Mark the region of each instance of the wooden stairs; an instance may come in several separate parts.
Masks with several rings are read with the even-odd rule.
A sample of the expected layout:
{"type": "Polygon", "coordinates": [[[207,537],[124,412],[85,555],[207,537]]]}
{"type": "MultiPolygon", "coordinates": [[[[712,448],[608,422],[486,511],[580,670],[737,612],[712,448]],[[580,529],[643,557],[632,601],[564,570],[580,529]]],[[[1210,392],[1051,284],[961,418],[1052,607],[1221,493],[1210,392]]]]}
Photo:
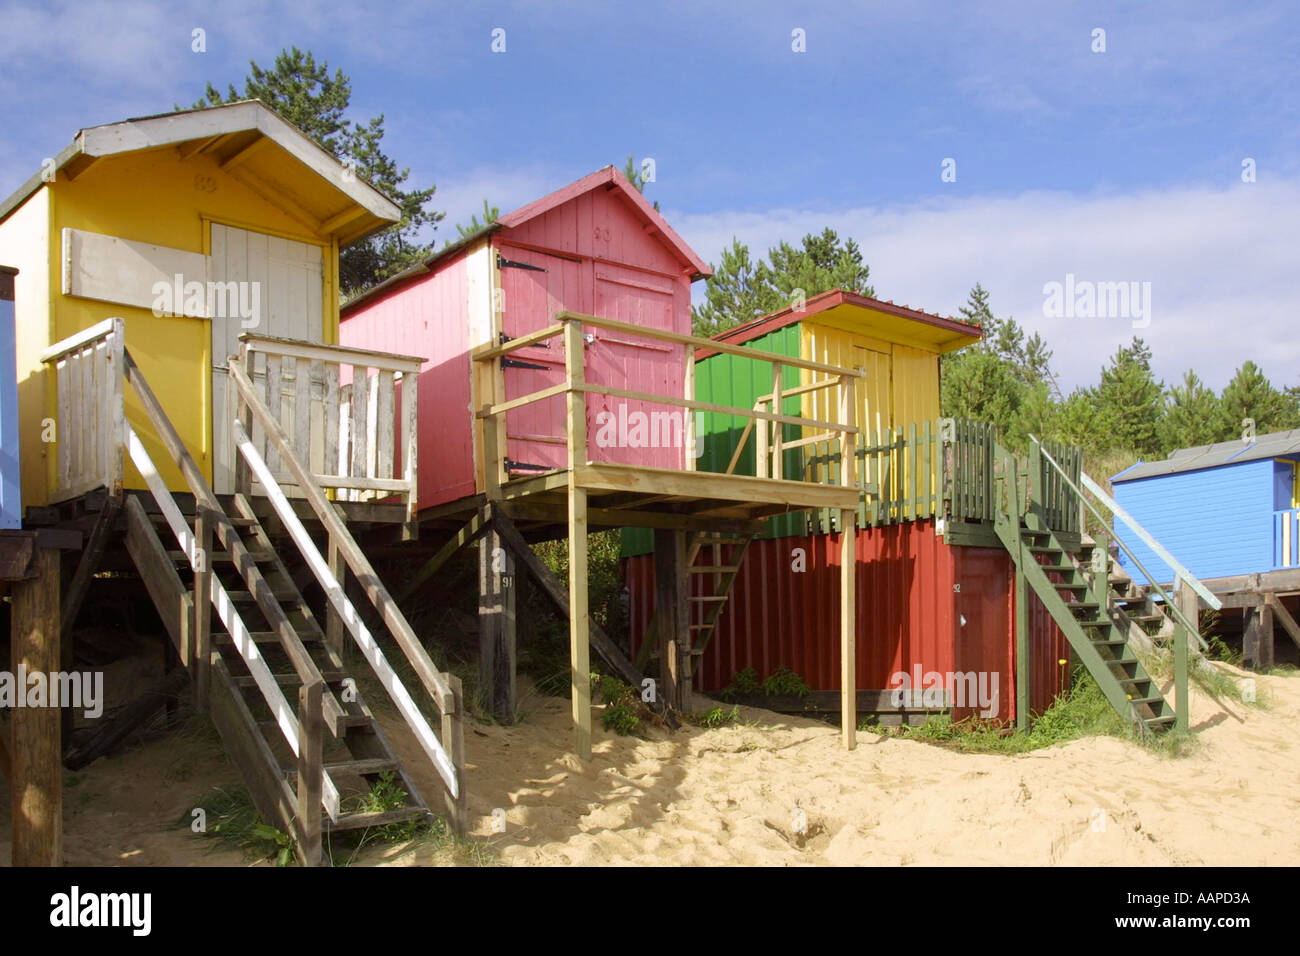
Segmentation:
{"type": "MultiPolygon", "coordinates": [[[[322,824],[325,833],[379,825],[430,816],[431,812],[367,705],[337,640],[330,640],[298,588],[246,495],[235,495],[232,513],[206,511],[203,522],[227,543],[217,550],[198,542],[205,559],[194,562],[185,550],[165,549],[156,526],[169,523],[163,513],[146,514],[138,498],[127,499],[129,548],[160,611],[174,607],[166,593],[195,593],[208,586],[207,576],[217,579],[287,703],[299,699],[299,692],[311,682],[321,681],[322,768],[333,789],[322,824]],[[401,804],[376,813],[354,809],[388,773],[403,795],[401,804]]],[[[259,688],[259,678],[239,651],[239,625],[225,626],[218,615],[206,666],[211,684],[211,714],[219,732],[265,818],[294,834],[297,814],[298,756],[288,747],[272,705],[259,688]]]]}
{"type": "Polygon", "coordinates": [[[1116,711],[1143,733],[1162,733],[1172,728],[1176,718],[1172,707],[1142,665],[1128,635],[1128,628],[1110,612],[1111,592],[1108,574],[1089,576],[1082,568],[1090,564],[1095,545],[1085,541],[1079,550],[1071,552],[1062,545],[1055,532],[1015,525],[1005,514],[995,521],[995,530],[1027,582],[1062,631],[1077,656],[1116,711]]]}
{"type": "MultiPolygon", "coordinates": [[[[283,386],[278,358],[268,360],[269,374],[257,380],[251,373],[248,343],[227,362],[236,401],[232,435],[239,493],[219,499],[125,345],[124,322],[116,317],[59,344],[44,359],[57,366],[61,406],[101,405],[110,427],[60,443],[61,485],[108,489],[105,528],[122,509],[128,553],[165,625],[181,666],[193,681],[196,708],[208,711],[263,820],[290,834],[299,860],[308,866],[322,863],[325,834],[429,817],[433,812],[368,706],[350,665],[363,658],[437,773],[451,828],[464,832],[464,705],[459,679],[436,668],[354,538],[336,501],[328,496],[307,462],[340,458],[336,430],[311,431],[309,375],[298,374],[296,437],[287,435],[279,409],[283,386]],[[127,384],[134,392],[163,451],[179,471],[189,495],[175,495],[122,407],[127,384]],[[393,641],[441,716],[441,740],[372,633],[372,626],[393,641]],[[319,621],[287,567],[280,550],[305,566],[324,594],[325,621],[319,621]],[[128,457],[149,492],[124,492],[122,476],[128,457]],[[248,496],[255,487],[271,508],[275,541],[248,496]],[[269,452],[264,455],[249,437],[256,427],[269,452]],[[293,487],[293,503],[281,483],[293,487]],[[347,591],[354,583],[357,604],[347,591]]],[[[333,488],[407,489],[414,480],[328,475],[323,478],[333,488]]],[[[351,459],[366,458],[365,425],[353,419],[351,459]]],[[[341,391],[332,390],[322,399],[325,420],[338,425],[341,391]]],[[[296,363],[333,359],[327,347],[308,346],[296,363]]],[[[63,421],[93,420],[88,415],[63,415],[63,421]]],[[[357,360],[356,352],[343,349],[340,361],[357,360]]],[[[95,569],[78,567],[78,580],[95,569]]]]}

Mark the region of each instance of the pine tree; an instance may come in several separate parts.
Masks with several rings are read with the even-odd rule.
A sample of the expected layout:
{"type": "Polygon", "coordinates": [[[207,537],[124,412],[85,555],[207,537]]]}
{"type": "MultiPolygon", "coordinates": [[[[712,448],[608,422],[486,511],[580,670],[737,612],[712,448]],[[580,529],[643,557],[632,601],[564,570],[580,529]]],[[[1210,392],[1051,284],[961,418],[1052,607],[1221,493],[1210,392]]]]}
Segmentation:
{"type": "Polygon", "coordinates": [[[1120,347],[1102,371],[1100,383],[1094,394],[1097,421],[1110,438],[1109,447],[1146,455],[1158,453],[1161,444],[1159,430],[1163,409],[1163,387],[1154,377],[1151,368],[1151,352],[1140,337],[1135,337],[1128,347],[1120,347]]]}
{"type": "Polygon", "coordinates": [[[1253,361],[1247,360],[1236,372],[1233,378],[1225,388],[1220,399],[1215,431],[1216,439],[1222,441],[1241,436],[1245,419],[1252,419],[1258,434],[1300,427],[1300,411],[1294,390],[1278,391],[1253,361]]]}
{"type": "Polygon", "coordinates": [[[789,307],[800,297],[806,299],[835,288],[870,296],[875,292],[868,283],[869,269],[856,242],[851,239],[842,241],[834,230],[827,228],[820,235],[806,234],[798,247],[782,242],[770,250],[766,259],[753,260],[747,246],[734,237],[731,248],[723,252],[722,261],[714,266],[714,275],[706,282],[706,302],[693,310],[693,325],[698,335],[710,335],[765,314],[789,307]]]}
{"type": "Polygon", "coordinates": [[[499,219],[500,211],[499,207],[489,204],[488,200],[483,198],[483,219],[480,223],[477,213],[472,216],[469,224],[456,224],[460,239],[464,239],[478,232],[499,219]]]}
{"type": "Polygon", "coordinates": [[[1219,400],[1213,391],[1206,386],[1195,372],[1189,369],[1185,372],[1181,384],[1170,387],[1165,398],[1165,411],[1161,425],[1161,446],[1165,453],[1178,449],[1208,444],[1218,440],[1219,412],[1219,400]]]}
{"type": "MultiPolygon", "coordinates": [[[[623,175],[640,193],[644,194],[647,181],[642,167],[635,162],[634,154],[629,154],[623,169],[623,175]]],[[[657,200],[652,203],[654,210],[659,211],[660,207],[657,200]]]]}
{"type": "Polygon", "coordinates": [[[351,167],[357,176],[394,200],[401,209],[402,219],[394,225],[346,247],[340,253],[340,288],[344,296],[351,296],[430,255],[434,245],[417,242],[417,235],[426,226],[435,227],[445,214],[426,210],[436,188],[406,191],[402,187],[410,175],[408,168],[401,168],[380,148],[384,132],[383,114],[362,124],[345,118],[351,95],[350,78],[339,68],[331,75],[327,62],[317,62],[312,54],[295,48],[280,51],[271,70],[252,62],[241,93],[231,84],[224,95],[210,82],[203,97],[194,104],[194,109],[247,99],[259,99],[301,130],[333,156],[351,167]]]}

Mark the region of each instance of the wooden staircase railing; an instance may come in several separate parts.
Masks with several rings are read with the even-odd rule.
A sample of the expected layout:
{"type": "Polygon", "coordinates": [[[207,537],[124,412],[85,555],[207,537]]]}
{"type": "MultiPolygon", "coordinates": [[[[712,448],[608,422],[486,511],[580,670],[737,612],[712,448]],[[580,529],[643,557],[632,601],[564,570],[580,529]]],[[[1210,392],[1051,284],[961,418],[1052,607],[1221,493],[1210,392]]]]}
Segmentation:
{"type": "Polygon", "coordinates": [[[243,407],[266,436],[268,447],[273,448],[327,532],[332,561],[327,562],[307,534],[266,463],[254,447],[243,422],[236,422],[235,435],[241,456],[264,489],[327,596],[335,615],[353,637],[438,773],[446,788],[449,811],[459,827],[463,822],[463,698],[457,679],[438,670],[331,502],[297,454],[284,429],[261,398],[245,367],[245,355],[230,358],[229,372],[243,407]],[[439,742],[342,589],[343,566],[350,570],[442,715],[443,740],[439,742]]]}

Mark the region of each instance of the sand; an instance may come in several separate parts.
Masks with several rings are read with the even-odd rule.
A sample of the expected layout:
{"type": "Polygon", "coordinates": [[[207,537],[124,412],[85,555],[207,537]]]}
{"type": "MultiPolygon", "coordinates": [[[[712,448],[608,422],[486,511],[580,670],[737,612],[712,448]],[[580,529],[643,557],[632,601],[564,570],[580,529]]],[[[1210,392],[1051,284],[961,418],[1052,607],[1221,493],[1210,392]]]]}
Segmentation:
{"type": "MultiPolygon", "coordinates": [[[[1090,738],[1019,756],[968,755],[921,742],[860,734],[858,749],[845,753],[833,726],[759,710],[741,709],[745,725],[674,733],[651,730],[647,739],[610,736],[596,724],[595,758],[584,766],[572,753],[567,701],[530,695],[522,701],[527,719],[516,727],[473,725],[467,729],[470,830],[505,865],[906,865],[910,864],[1215,865],[1297,865],[1300,853],[1300,676],[1257,678],[1267,710],[1193,694],[1193,726],[1199,741],[1191,754],[1173,759],[1113,738],[1090,738]],[[494,810],[504,811],[505,833],[493,832],[494,810]]],[[[237,781],[211,734],[165,737],[88,767],[69,789],[66,813],[68,863],[248,865],[183,831],[164,829],[211,786],[237,781]]],[[[447,856],[418,847],[378,847],[358,862],[403,865],[440,862],[447,856]]],[[[385,718],[386,728],[414,767],[419,753],[400,726],[385,718]]],[[[7,860],[7,804],[0,830],[0,861],[7,860]]],[[[434,793],[432,772],[416,771],[417,782],[434,793]]]]}

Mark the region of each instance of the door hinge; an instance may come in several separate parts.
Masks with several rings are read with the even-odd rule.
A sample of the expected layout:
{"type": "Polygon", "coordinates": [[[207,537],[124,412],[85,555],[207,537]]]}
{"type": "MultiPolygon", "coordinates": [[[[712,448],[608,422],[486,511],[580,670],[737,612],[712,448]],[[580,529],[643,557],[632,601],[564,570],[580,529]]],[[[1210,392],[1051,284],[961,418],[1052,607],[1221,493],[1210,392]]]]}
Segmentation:
{"type": "Polygon", "coordinates": [[[503,459],[506,472],[515,471],[534,471],[541,472],[555,470],[550,466],[517,461],[509,458],[503,459]]]}
{"type": "Polygon", "coordinates": [[[514,368],[538,370],[549,370],[550,366],[536,363],[532,363],[506,357],[502,357],[501,362],[503,368],[514,368]]]}
{"type": "Polygon", "coordinates": [[[546,268],[522,262],[507,259],[499,254],[498,257],[498,268],[517,268],[531,271],[548,272],[546,268]]]}

